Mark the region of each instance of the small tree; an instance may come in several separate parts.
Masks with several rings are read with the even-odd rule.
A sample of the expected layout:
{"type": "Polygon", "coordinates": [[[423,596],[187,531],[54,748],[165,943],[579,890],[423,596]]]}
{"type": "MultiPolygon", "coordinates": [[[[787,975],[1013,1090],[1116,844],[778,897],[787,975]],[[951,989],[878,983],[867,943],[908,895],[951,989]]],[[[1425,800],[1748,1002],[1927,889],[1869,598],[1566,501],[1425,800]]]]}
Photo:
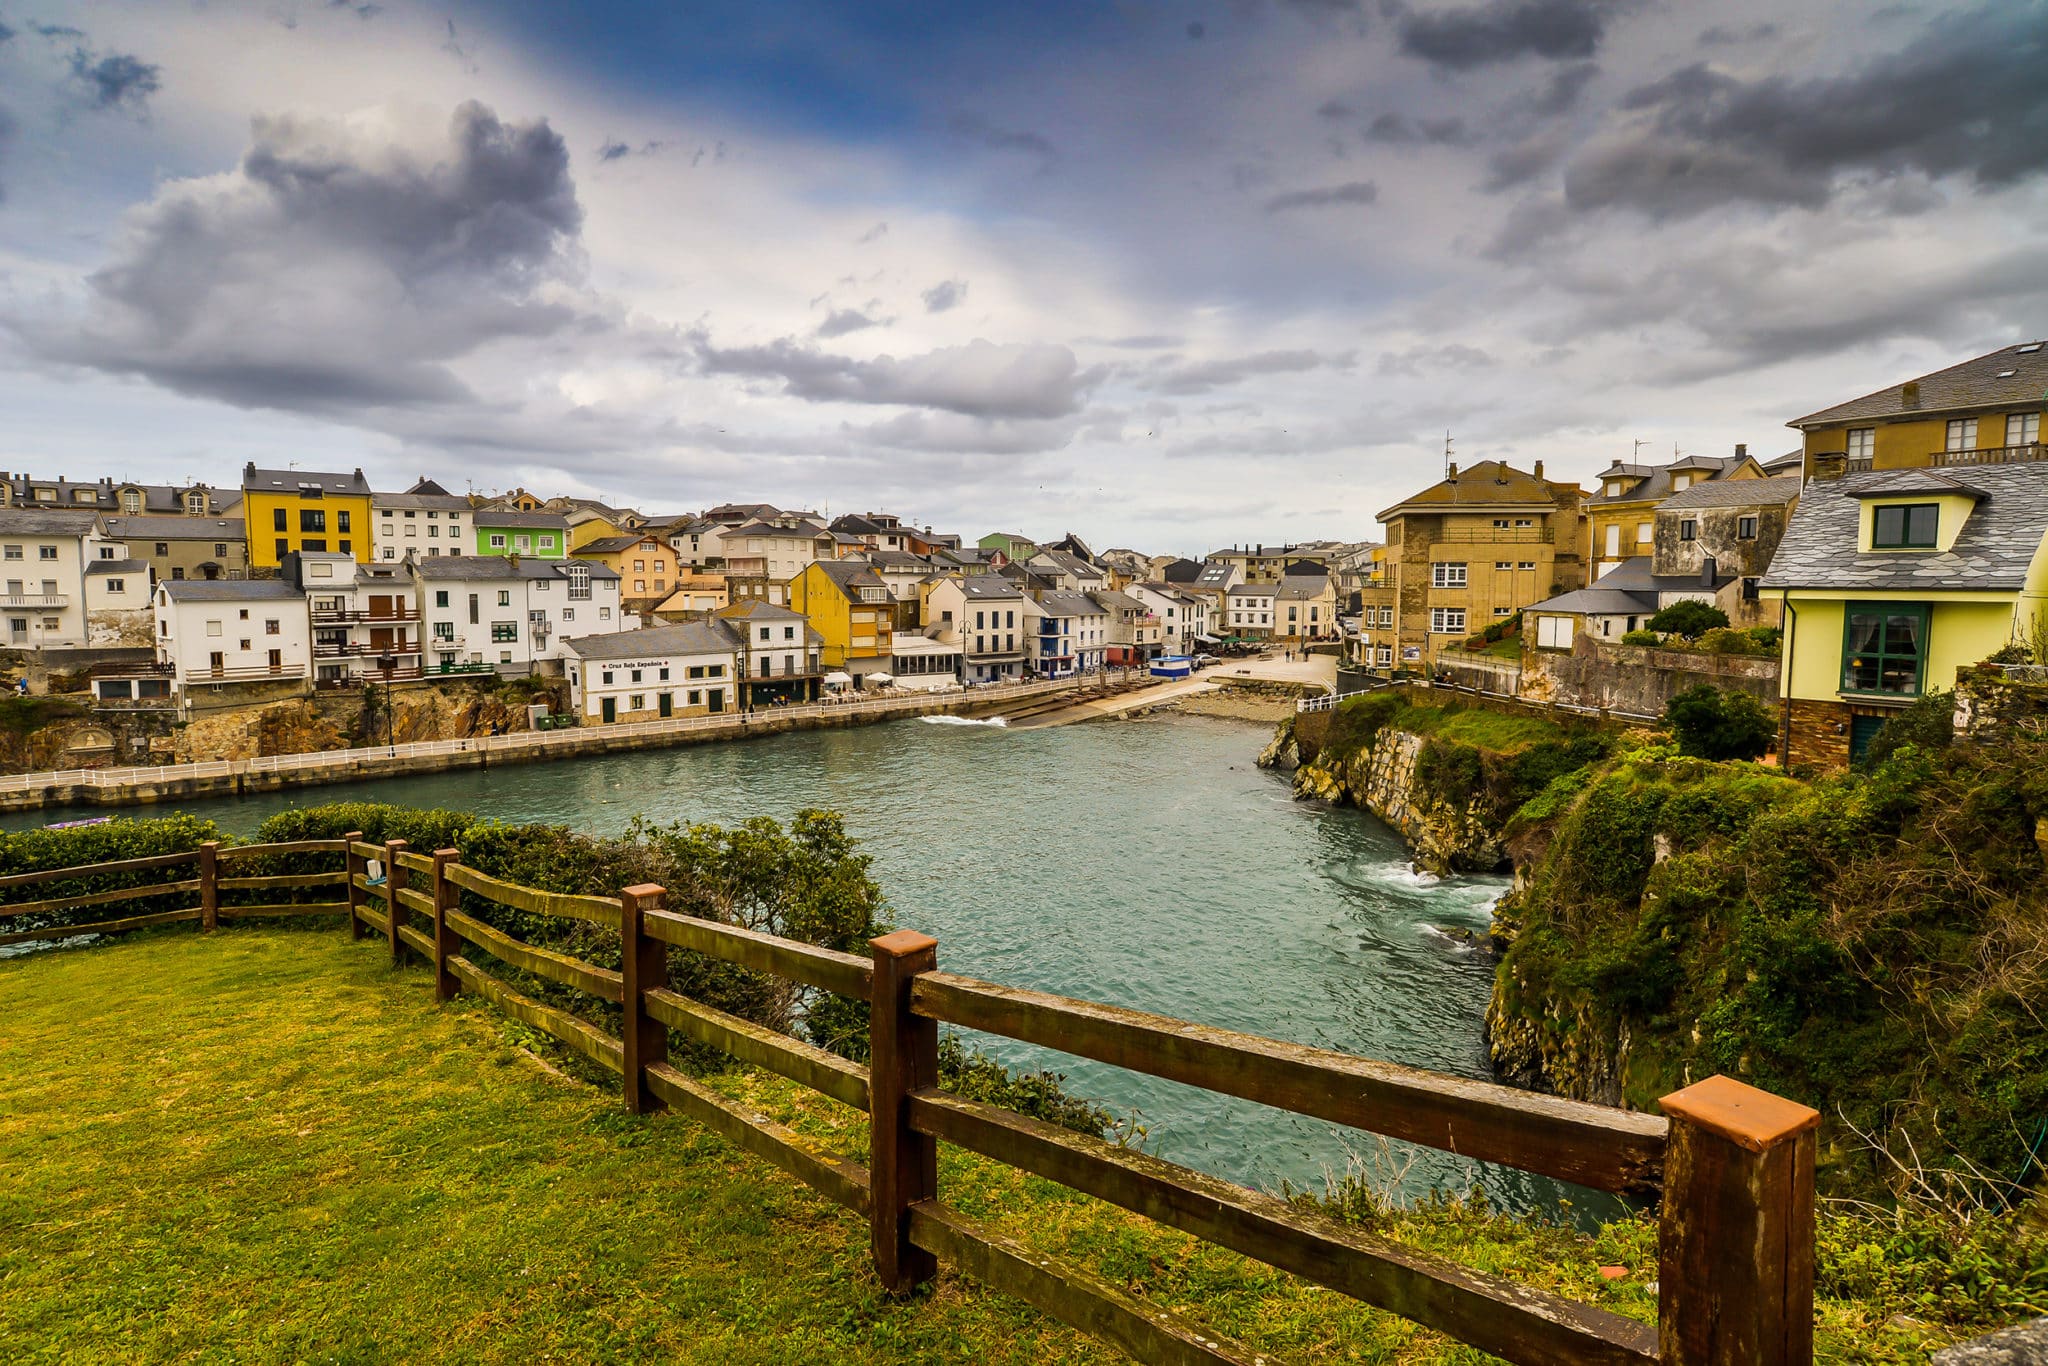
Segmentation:
{"type": "Polygon", "coordinates": [[[1687,598],[1664,608],[1651,617],[1647,624],[1650,630],[1678,635],[1690,639],[1696,639],[1709,630],[1729,627],[1729,619],[1725,612],[1710,604],[1687,598]]]}
{"type": "Polygon", "coordinates": [[[1685,755],[1714,760],[1752,760],[1765,753],[1775,729],[1766,709],[1748,693],[1725,692],[1708,685],[1699,685],[1671,698],[1664,717],[1685,755]]]}

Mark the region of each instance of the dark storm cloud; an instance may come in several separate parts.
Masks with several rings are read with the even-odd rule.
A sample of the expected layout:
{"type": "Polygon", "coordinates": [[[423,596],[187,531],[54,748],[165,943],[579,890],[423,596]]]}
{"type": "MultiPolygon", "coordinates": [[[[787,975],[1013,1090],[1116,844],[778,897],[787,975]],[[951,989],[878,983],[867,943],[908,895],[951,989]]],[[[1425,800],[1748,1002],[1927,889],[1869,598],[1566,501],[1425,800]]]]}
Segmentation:
{"type": "Polygon", "coordinates": [[[990,150],[1023,152],[1038,157],[1042,166],[1051,164],[1057,157],[1057,150],[1050,140],[1034,131],[1003,129],[977,114],[963,112],[952,115],[948,127],[957,138],[990,150]]]}
{"type": "Polygon", "coordinates": [[[1813,206],[1829,201],[1840,174],[1965,176],[1981,187],[2004,186],[2048,170],[2048,86],[2038,75],[2048,48],[2048,7],[2030,5],[1984,9],[1934,25],[1900,50],[1839,76],[1745,80],[1704,65],[1689,66],[1631,92],[1620,105],[1638,116],[1634,127],[1596,143],[1567,172],[1567,195],[1575,208],[1626,206],[1660,217],[1682,216],[1733,200],[1813,206]]]}
{"type": "Polygon", "coordinates": [[[1478,140],[1477,134],[1470,130],[1462,118],[1452,117],[1438,119],[1413,118],[1389,111],[1378,116],[1367,127],[1364,135],[1367,141],[1393,145],[1419,145],[1470,146],[1478,140]]]}
{"type": "Polygon", "coordinates": [[[366,21],[383,12],[383,6],[366,0],[328,0],[328,8],[343,10],[353,13],[360,19],[366,21]]]}
{"type": "Polygon", "coordinates": [[[15,35],[15,31],[4,23],[4,21],[0,21],[0,43],[4,43],[12,39],[15,35]]]}
{"type": "Polygon", "coordinates": [[[964,301],[968,290],[967,281],[955,278],[943,281],[922,292],[920,297],[928,313],[940,313],[950,310],[964,301]]]}
{"type": "MultiPolygon", "coordinates": [[[[16,126],[12,115],[4,106],[0,106],[0,171],[4,171],[7,158],[14,136],[16,126]]],[[[0,205],[6,202],[6,188],[4,179],[0,179],[0,205]]]]}
{"type": "Polygon", "coordinates": [[[1080,370],[1070,349],[1064,345],[991,343],[985,339],[902,358],[885,356],[866,361],[822,352],[785,338],[764,346],[721,349],[700,340],[698,354],[703,372],[781,381],[786,394],[809,400],[931,408],[973,417],[1042,419],[1064,417],[1078,410],[1081,397],[1100,377],[1080,370]]]}
{"type": "Polygon", "coordinates": [[[319,411],[461,399],[467,392],[446,364],[496,340],[550,335],[578,320],[569,306],[537,297],[539,288],[569,277],[581,218],[562,140],[543,121],[508,125],[474,101],[455,110],[442,148],[421,159],[335,123],[282,116],[255,119],[251,145],[236,175],[171,183],[131,215],[115,258],[89,278],[90,304],[83,320],[9,319],[34,349],[50,359],[145,378],[177,391],[241,405],[319,411]]]}
{"type": "Polygon", "coordinates": [[[886,320],[875,318],[864,312],[852,309],[833,310],[817,327],[815,334],[822,338],[831,338],[883,325],[886,320]]]}
{"type": "Polygon", "coordinates": [[[1500,3],[1429,13],[1405,13],[1399,23],[1400,46],[1404,53],[1441,67],[1462,70],[1534,56],[1557,61],[1590,58],[1601,43],[1607,14],[1605,6],[1586,0],[1520,0],[1514,3],[1500,3]]]}
{"type": "Polygon", "coordinates": [[[1777,37],[1780,31],[1779,25],[1768,21],[1741,28],[1718,25],[1708,28],[1699,35],[1698,42],[1702,47],[1717,47],[1734,46],[1763,41],[1777,37]]]}
{"type": "Polygon", "coordinates": [[[30,30],[42,37],[53,40],[82,40],[87,35],[81,30],[72,26],[35,23],[30,25],[30,30]]]}
{"type": "Polygon", "coordinates": [[[1356,358],[1349,353],[1328,356],[1313,350],[1275,350],[1177,366],[1145,382],[1141,387],[1170,395],[1185,396],[1204,393],[1251,379],[1283,374],[1308,372],[1328,368],[1348,368],[1356,358]]]}
{"type": "Polygon", "coordinates": [[[598,159],[602,162],[610,162],[625,158],[631,154],[632,150],[630,146],[622,142],[616,141],[609,141],[602,145],[597,152],[598,159]]]}
{"type": "Polygon", "coordinates": [[[1286,192],[1271,197],[1264,203],[1264,211],[1269,214],[1316,208],[1372,205],[1378,201],[1377,183],[1369,181],[1354,181],[1331,186],[1286,192]]]}
{"type": "Polygon", "coordinates": [[[123,110],[137,114],[146,113],[148,99],[161,89],[161,67],[126,54],[112,54],[100,57],[80,47],[70,57],[70,76],[94,108],[105,110],[123,110]]]}
{"type": "Polygon", "coordinates": [[[1577,105],[1585,88],[1599,73],[1601,68],[1596,62],[1580,62],[1556,71],[1544,86],[1530,95],[1518,107],[1543,118],[1553,118],[1568,112],[1577,105]]]}

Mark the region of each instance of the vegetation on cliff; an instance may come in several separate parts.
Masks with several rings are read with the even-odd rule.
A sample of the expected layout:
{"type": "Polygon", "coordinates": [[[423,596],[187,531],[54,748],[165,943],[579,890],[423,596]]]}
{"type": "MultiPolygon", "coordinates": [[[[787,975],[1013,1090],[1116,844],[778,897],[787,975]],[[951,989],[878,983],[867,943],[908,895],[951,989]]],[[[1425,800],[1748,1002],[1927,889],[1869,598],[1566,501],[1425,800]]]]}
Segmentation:
{"type": "Polygon", "coordinates": [[[1897,747],[1866,771],[1805,784],[1759,766],[1688,759],[1664,743],[1633,749],[1596,771],[1563,778],[1518,814],[1509,831],[1523,874],[1496,917],[1506,947],[1489,1022],[1497,1066],[1522,1080],[1642,1108],[1689,1080],[1721,1071],[1815,1106],[1824,1114],[1823,1189],[1898,1197],[1925,1182],[1994,1204],[2042,1177],[2048,1134],[2048,745],[2018,740],[1997,746],[1897,747]]]}

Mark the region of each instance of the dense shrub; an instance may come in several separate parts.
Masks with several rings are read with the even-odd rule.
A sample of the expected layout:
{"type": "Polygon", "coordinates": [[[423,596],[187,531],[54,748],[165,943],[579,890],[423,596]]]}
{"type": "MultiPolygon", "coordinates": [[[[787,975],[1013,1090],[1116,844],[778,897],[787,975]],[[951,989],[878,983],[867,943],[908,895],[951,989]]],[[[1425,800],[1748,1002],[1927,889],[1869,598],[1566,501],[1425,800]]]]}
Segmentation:
{"type": "Polygon", "coordinates": [[[1908,707],[1888,718],[1870,742],[1858,766],[1867,770],[1885,762],[1904,745],[1912,745],[1924,751],[1939,752],[1946,749],[1953,740],[1954,694],[1948,691],[1933,691],[1925,694],[1908,707]]]}
{"type": "Polygon", "coordinates": [[[1711,629],[1729,627],[1729,620],[1725,612],[1711,604],[1692,599],[1686,599],[1674,603],[1653,615],[1646,625],[1654,632],[1673,634],[1690,639],[1697,639],[1711,629]]]}
{"type": "MultiPolygon", "coordinates": [[[[60,829],[34,829],[0,835],[0,876],[194,851],[206,841],[234,842],[211,822],[179,813],[162,819],[117,819],[60,829]]],[[[108,904],[58,905],[42,911],[0,916],[0,932],[55,928],[186,909],[198,905],[198,895],[188,889],[108,904]]],[[[16,904],[57,902],[101,892],[187,880],[197,876],[196,860],[191,864],[65,877],[9,889],[0,896],[16,904]]]]}
{"type": "Polygon", "coordinates": [[[1775,731],[1774,723],[1762,704],[1745,692],[1724,691],[1703,683],[1674,696],[1667,705],[1665,719],[1686,755],[1713,760],[1755,759],[1767,751],[1775,731]]]}
{"type": "Polygon", "coordinates": [[[1636,629],[1625,632],[1621,639],[1621,644],[1633,646],[1659,646],[1662,642],[1662,638],[1656,631],[1645,629],[1636,629]]]}

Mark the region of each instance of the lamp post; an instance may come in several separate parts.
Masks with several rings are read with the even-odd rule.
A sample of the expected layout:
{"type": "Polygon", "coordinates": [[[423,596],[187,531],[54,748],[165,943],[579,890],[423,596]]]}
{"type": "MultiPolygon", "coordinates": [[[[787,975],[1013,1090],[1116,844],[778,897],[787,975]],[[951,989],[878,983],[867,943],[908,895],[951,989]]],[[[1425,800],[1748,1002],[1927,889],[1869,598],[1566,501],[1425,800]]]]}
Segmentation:
{"type": "Polygon", "coordinates": [[[387,747],[395,757],[395,738],[393,704],[392,674],[397,664],[397,657],[388,653],[378,656],[377,664],[383,675],[386,686],[387,747]]]}

